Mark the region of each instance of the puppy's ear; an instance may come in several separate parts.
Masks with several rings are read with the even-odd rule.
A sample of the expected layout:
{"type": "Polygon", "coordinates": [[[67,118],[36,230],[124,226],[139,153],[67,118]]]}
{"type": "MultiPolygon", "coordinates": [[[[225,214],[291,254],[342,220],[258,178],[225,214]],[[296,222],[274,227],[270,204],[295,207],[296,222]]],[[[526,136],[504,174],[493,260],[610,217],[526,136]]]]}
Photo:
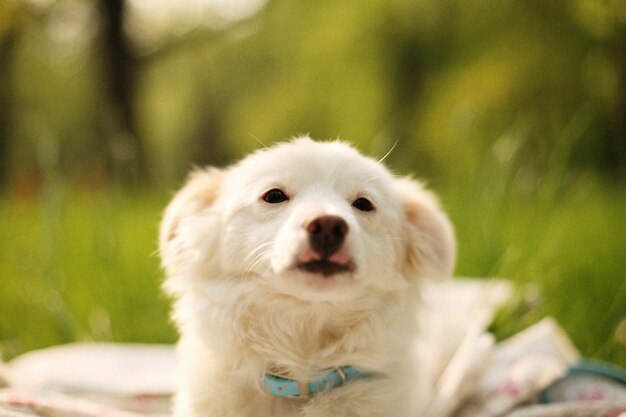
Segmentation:
{"type": "Polygon", "coordinates": [[[434,194],[424,188],[422,184],[410,178],[402,178],[397,180],[396,185],[403,201],[405,218],[408,225],[408,242],[406,246],[406,258],[404,272],[407,277],[418,275],[431,276],[438,278],[445,278],[450,276],[453,272],[456,256],[456,246],[453,228],[449,220],[439,206],[438,200],[434,194]]]}
{"type": "Polygon", "coordinates": [[[162,259],[162,263],[169,275],[174,274],[177,270],[176,265],[180,264],[184,256],[185,250],[193,242],[187,242],[188,238],[184,236],[186,229],[190,230],[194,228],[193,217],[212,206],[218,196],[224,172],[215,168],[209,168],[195,171],[190,175],[185,185],[175,196],[166,209],[160,226],[159,237],[159,251],[162,259]],[[192,223],[185,222],[188,218],[192,223]]]}

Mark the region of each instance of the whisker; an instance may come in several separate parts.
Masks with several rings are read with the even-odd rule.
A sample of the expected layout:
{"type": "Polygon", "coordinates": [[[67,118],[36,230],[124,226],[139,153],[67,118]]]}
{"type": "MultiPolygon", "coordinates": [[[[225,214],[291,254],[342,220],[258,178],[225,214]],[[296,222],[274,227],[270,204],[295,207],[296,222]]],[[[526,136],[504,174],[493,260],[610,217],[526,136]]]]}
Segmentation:
{"type": "Polygon", "coordinates": [[[255,266],[257,266],[267,255],[268,257],[268,252],[264,251],[257,253],[249,262],[246,262],[244,270],[248,271],[252,270],[255,266]]]}
{"type": "Polygon", "coordinates": [[[259,265],[265,258],[269,256],[269,251],[267,251],[271,246],[274,243],[270,241],[271,242],[265,242],[261,244],[248,253],[245,257],[243,263],[244,266],[243,269],[245,273],[244,278],[248,278],[249,274],[254,273],[255,267],[259,265]]]}
{"type": "Polygon", "coordinates": [[[269,150],[269,147],[262,142],[259,138],[251,134],[249,135],[264,147],[264,148],[269,150]]]}
{"type": "Polygon", "coordinates": [[[382,178],[382,176],[373,176],[363,181],[365,183],[377,180],[378,179],[382,178]]]}
{"type": "Polygon", "coordinates": [[[395,142],[386,154],[381,158],[377,161],[377,164],[381,164],[392,152],[395,148],[399,142],[399,140],[396,140],[395,142]]]}
{"type": "MultiPolygon", "coordinates": [[[[262,260],[266,257],[269,256],[269,251],[265,251],[265,247],[264,246],[263,250],[259,250],[257,254],[248,262],[247,261],[247,265],[251,267],[255,266],[258,262],[262,260]]],[[[266,246],[268,245],[263,245],[266,246]]]]}
{"type": "Polygon", "coordinates": [[[263,253],[252,263],[248,265],[248,267],[244,272],[244,279],[246,279],[252,275],[259,275],[263,273],[263,271],[257,271],[258,265],[259,265],[268,258],[269,258],[268,253],[263,253]]]}
{"type": "Polygon", "coordinates": [[[264,242],[260,244],[255,248],[253,249],[247,254],[245,259],[247,259],[252,256],[255,256],[258,252],[263,250],[267,247],[273,244],[272,240],[267,242],[264,242]]]}

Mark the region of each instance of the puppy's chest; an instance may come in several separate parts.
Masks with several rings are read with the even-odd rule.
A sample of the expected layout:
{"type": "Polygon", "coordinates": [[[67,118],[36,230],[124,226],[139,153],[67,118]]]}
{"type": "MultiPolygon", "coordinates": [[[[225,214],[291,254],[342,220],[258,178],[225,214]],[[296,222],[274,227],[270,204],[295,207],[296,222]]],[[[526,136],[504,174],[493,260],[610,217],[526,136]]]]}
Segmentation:
{"type": "Polygon", "coordinates": [[[260,308],[253,308],[240,318],[243,329],[243,342],[256,354],[265,360],[275,363],[315,363],[334,362],[351,353],[354,349],[355,345],[352,340],[357,334],[359,328],[358,324],[344,322],[323,317],[291,311],[282,311],[260,308]]]}

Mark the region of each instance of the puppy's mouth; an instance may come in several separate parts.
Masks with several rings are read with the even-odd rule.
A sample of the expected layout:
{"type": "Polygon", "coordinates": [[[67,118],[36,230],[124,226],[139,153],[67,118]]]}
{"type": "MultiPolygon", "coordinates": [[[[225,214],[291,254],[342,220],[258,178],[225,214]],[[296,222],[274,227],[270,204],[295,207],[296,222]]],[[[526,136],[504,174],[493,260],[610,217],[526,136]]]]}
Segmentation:
{"type": "Polygon", "coordinates": [[[308,262],[297,263],[297,268],[303,271],[313,273],[320,274],[324,277],[329,277],[333,275],[341,273],[345,273],[354,271],[354,266],[351,262],[345,263],[340,263],[332,261],[327,258],[317,260],[313,260],[308,262]]]}

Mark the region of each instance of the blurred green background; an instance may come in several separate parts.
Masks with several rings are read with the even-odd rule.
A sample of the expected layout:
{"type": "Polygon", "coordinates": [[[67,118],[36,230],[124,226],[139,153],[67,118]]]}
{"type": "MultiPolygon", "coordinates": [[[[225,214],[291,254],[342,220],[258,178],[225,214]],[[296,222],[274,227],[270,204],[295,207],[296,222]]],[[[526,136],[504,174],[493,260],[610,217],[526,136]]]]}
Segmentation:
{"type": "Polygon", "coordinates": [[[168,302],[158,289],[162,276],[155,253],[158,218],[191,165],[226,165],[264,144],[306,133],[317,139],[351,139],[363,152],[379,158],[398,142],[386,162],[399,174],[413,173],[430,181],[456,226],[459,243],[458,276],[507,277],[519,284],[516,298],[499,316],[493,328],[499,337],[507,337],[548,314],[555,317],[584,354],[626,366],[626,0],[365,0],[303,2],[286,0],[1,0],[0,9],[0,351],[6,360],[31,349],[77,340],[171,342],[177,337],[168,320],[168,302]]]}

